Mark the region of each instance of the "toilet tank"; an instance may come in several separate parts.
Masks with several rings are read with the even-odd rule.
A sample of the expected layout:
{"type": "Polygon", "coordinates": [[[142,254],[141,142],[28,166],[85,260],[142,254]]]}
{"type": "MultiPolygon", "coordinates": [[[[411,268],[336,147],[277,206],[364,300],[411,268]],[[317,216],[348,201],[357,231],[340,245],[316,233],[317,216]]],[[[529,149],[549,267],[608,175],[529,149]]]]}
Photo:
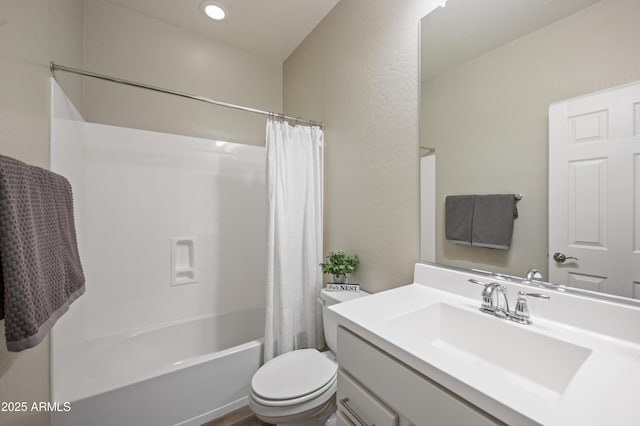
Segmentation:
{"type": "Polygon", "coordinates": [[[368,295],[370,294],[361,290],[357,292],[328,291],[322,288],[320,297],[322,304],[322,313],[324,334],[327,345],[334,354],[336,353],[337,333],[337,318],[335,313],[327,309],[327,307],[337,303],[341,303],[368,295]]]}

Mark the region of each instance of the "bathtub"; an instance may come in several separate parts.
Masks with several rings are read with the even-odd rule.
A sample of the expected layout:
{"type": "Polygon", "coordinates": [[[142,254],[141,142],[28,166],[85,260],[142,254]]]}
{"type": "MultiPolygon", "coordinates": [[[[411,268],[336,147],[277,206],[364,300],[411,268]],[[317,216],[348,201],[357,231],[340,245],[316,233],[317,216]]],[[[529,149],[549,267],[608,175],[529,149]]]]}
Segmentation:
{"type": "Polygon", "coordinates": [[[127,426],[198,425],[226,414],[247,404],[251,376],[262,363],[262,338],[264,330],[264,308],[254,309],[192,320],[84,342],[66,348],[57,354],[57,364],[62,366],[52,382],[53,401],[59,402],[60,411],[51,412],[51,426],[127,426]]]}

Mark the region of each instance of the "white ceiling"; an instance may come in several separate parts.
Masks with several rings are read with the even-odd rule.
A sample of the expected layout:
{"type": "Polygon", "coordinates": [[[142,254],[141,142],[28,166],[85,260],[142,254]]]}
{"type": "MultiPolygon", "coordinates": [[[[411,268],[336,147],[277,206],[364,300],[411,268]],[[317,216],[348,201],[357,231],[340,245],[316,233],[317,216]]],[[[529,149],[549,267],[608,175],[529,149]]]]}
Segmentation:
{"type": "Polygon", "coordinates": [[[222,21],[214,21],[201,14],[199,7],[201,0],[107,0],[113,3],[122,6],[159,20],[214,37],[258,55],[278,61],[284,61],[290,54],[331,10],[339,0],[217,0],[227,11],[227,18],[222,21]]]}
{"type": "Polygon", "coordinates": [[[444,8],[437,8],[421,20],[421,43],[422,79],[428,79],[451,67],[462,63],[561,19],[602,0],[448,0],[444,8]]]}

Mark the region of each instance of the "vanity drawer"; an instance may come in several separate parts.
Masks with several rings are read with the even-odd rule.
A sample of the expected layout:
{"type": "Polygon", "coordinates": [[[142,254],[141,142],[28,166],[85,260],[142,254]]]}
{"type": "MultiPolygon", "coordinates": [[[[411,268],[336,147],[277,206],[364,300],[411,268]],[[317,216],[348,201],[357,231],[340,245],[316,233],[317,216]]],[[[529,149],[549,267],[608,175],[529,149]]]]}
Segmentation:
{"type": "Polygon", "coordinates": [[[348,419],[339,409],[336,414],[337,418],[337,426],[357,426],[349,419],[348,419]]]}
{"type": "Polygon", "coordinates": [[[379,400],[347,374],[343,370],[339,370],[337,380],[337,398],[339,409],[342,413],[354,423],[359,426],[371,425],[382,426],[398,426],[398,416],[379,400]]]}
{"type": "MultiPolygon", "coordinates": [[[[343,327],[338,328],[338,365],[347,373],[397,412],[417,425],[475,425],[473,426],[504,424],[495,418],[422,375],[343,327]]],[[[337,385],[339,395],[341,383],[337,385]]]]}

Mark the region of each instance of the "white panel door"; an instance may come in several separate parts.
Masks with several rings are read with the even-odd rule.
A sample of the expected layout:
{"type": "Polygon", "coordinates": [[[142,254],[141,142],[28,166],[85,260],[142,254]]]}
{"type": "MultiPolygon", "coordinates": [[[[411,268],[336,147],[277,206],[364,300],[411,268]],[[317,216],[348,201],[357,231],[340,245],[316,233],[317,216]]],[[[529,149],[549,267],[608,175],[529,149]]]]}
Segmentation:
{"type": "Polygon", "coordinates": [[[550,105],[549,121],[549,278],[551,282],[628,297],[640,298],[640,82],[550,105]]]}

